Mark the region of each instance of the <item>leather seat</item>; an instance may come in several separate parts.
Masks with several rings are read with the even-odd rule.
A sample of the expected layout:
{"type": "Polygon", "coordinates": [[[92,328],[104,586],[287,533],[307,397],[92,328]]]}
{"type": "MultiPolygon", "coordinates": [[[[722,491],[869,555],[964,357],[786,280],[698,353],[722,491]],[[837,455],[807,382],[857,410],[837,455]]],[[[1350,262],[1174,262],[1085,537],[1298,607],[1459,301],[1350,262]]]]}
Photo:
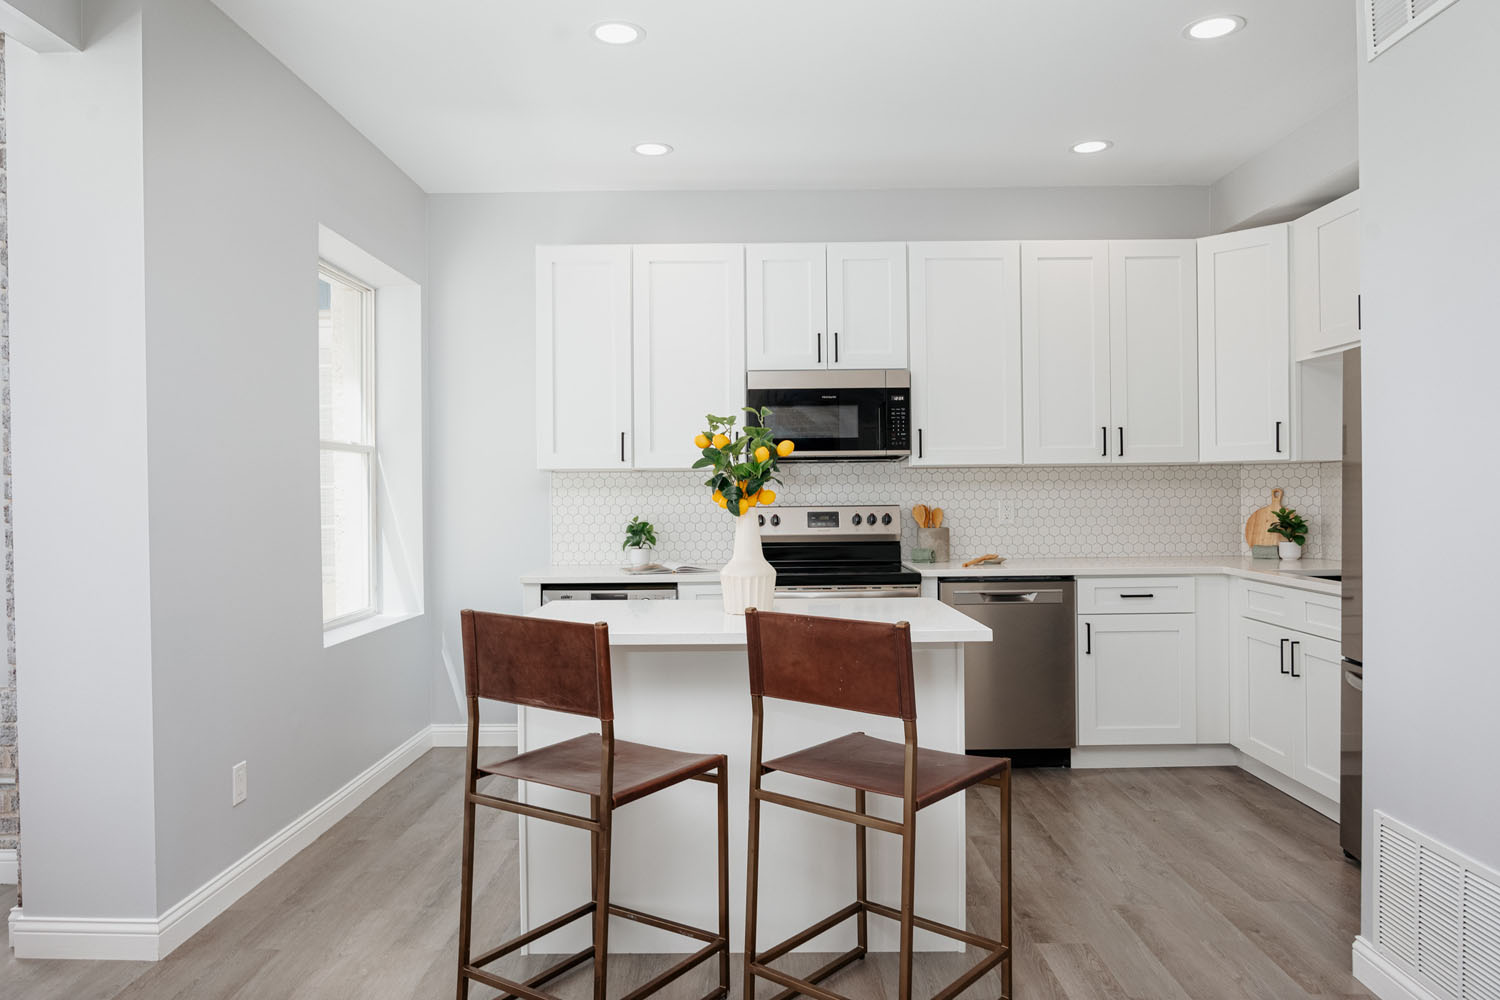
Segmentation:
{"type": "MultiPolygon", "coordinates": [[[[504,761],[479,767],[481,772],[533,782],[591,795],[598,795],[601,783],[601,752],[599,735],[591,734],[537,749],[504,761]]],[[[613,806],[618,807],[726,764],[726,755],[701,755],[615,740],[613,806]]]]}
{"type": "MultiPolygon", "coordinates": [[[[903,783],[905,752],[904,744],[874,738],[862,733],[854,733],[765,762],[763,770],[783,772],[900,799],[904,793],[903,783]]],[[[916,773],[916,807],[920,809],[1004,771],[1009,765],[1008,759],[973,757],[918,747],[916,773]]]]}

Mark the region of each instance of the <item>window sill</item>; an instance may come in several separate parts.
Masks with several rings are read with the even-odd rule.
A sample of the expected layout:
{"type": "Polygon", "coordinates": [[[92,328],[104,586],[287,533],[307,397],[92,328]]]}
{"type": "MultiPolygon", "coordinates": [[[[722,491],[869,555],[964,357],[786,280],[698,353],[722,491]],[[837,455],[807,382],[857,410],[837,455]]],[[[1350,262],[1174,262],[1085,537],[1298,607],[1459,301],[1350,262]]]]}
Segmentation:
{"type": "Polygon", "coordinates": [[[421,617],[421,612],[375,615],[335,628],[323,631],[323,645],[325,649],[410,620],[421,617]]]}

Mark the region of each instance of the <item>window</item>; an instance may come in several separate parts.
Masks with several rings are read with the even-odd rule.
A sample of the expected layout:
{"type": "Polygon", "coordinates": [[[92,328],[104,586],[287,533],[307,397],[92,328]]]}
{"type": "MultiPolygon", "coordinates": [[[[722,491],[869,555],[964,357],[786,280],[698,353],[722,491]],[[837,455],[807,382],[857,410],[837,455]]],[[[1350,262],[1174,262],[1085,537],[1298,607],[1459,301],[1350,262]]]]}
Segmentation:
{"type": "Polygon", "coordinates": [[[378,603],[374,345],[375,292],[371,287],[323,262],[318,269],[318,341],[321,547],[323,623],[326,630],[376,614],[378,603]]]}

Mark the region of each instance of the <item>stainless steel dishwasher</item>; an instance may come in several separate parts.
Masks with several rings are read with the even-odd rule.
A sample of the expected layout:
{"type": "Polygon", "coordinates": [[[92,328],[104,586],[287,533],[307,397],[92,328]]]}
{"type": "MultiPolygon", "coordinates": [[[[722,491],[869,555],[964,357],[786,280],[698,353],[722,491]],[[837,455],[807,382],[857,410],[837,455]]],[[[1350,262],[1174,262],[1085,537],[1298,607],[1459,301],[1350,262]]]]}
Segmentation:
{"type": "Polygon", "coordinates": [[[993,642],[969,644],[965,652],[966,747],[970,753],[1005,753],[1021,764],[1069,764],[1076,728],[1075,673],[1075,581],[1063,578],[1004,579],[984,578],[939,581],[939,599],[988,626],[994,632],[993,642]]]}

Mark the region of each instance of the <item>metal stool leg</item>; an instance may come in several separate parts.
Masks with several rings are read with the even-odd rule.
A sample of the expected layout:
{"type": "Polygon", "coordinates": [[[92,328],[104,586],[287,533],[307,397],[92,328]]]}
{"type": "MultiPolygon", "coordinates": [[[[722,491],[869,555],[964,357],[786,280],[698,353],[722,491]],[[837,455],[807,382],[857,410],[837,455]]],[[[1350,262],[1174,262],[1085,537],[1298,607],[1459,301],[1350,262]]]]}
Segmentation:
{"type": "Polygon", "coordinates": [[[1001,940],[1009,948],[1001,966],[1002,1000],[1008,1000],[1012,997],[1013,947],[1011,911],[1012,897],[1011,769],[1007,767],[1000,775],[1001,801],[1001,828],[1003,848],[1001,884],[1001,940]]]}
{"type": "MultiPolygon", "coordinates": [[[[855,824],[856,858],[856,897],[860,907],[856,918],[857,944],[861,952],[868,954],[868,921],[865,906],[869,902],[867,882],[866,841],[866,828],[862,825],[855,824]]],[[[855,812],[864,816],[866,809],[866,793],[862,790],[855,790],[855,812]]]]}
{"type": "Polygon", "coordinates": [[[728,777],[726,764],[719,767],[717,785],[718,848],[719,928],[719,934],[724,943],[719,958],[719,980],[723,998],[728,998],[730,987],[729,931],[729,861],[728,838],[728,777]]]}
{"type": "Polygon", "coordinates": [[[756,928],[758,912],[758,888],[760,804],[758,776],[752,771],[749,807],[749,821],[747,841],[747,863],[748,881],[746,897],[746,920],[744,954],[744,987],[743,1000],[754,1000],[756,979],[753,969],[756,958],[756,928]]]}

